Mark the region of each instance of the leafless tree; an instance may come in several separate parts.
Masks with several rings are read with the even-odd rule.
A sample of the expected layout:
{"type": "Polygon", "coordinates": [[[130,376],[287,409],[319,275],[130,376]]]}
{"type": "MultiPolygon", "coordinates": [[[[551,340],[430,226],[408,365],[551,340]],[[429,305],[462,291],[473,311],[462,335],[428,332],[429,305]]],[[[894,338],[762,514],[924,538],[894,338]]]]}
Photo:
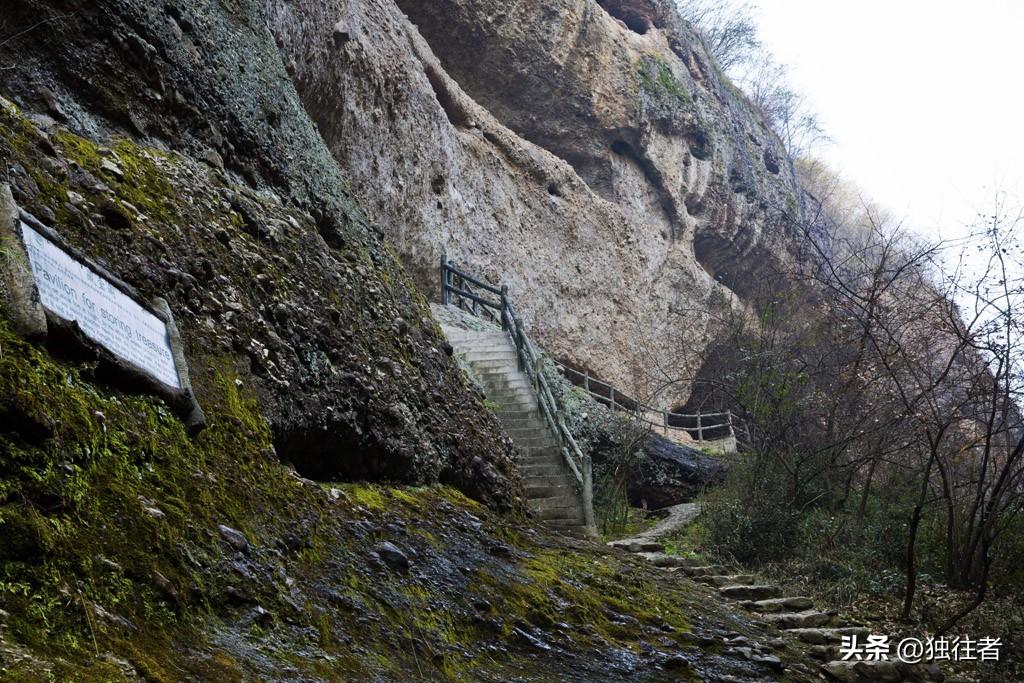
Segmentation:
{"type": "Polygon", "coordinates": [[[707,42],[709,48],[723,70],[727,73],[747,62],[762,48],[759,38],[755,16],[755,8],[750,2],[716,2],[712,0],[679,1],[678,6],[683,17],[700,30],[707,42]]]}

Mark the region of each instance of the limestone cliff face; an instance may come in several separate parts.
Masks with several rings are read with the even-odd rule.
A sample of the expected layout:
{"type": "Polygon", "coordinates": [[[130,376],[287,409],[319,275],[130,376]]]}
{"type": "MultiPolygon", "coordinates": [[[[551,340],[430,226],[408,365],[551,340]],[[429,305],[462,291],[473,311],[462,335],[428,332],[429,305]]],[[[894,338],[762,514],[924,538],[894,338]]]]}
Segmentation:
{"type": "MultiPolygon", "coordinates": [[[[720,74],[699,39],[667,3],[560,0],[546,3],[507,3],[494,0],[333,0],[268,0],[270,21],[303,102],[369,212],[384,229],[422,289],[431,296],[437,288],[436,262],[442,252],[481,275],[508,283],[534,334],[556,355],[642,395],[661,379],[658,368],[693,361],[702,349],[707,316],[693,311],[741,306],[760,267],[788,259],[785,223],[798,209],[794,178],[781,146],[756,113],[720,74]]],[[[670,403],[686,398],[683,386],[663,401],[670,403]]]]}

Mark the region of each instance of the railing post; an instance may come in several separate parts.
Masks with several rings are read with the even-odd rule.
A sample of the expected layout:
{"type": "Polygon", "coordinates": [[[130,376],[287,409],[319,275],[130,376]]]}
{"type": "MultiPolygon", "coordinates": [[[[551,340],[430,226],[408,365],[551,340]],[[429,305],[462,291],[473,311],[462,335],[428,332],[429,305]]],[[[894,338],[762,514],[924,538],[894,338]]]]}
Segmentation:
{"type": "Polygon", "coordinates": [[[523,337],[522,326],[520,321],[517,317],[514,321],[517,352],[518,368],[522,372],[525,368],[525,363],[524,359],[525,353],[523,347],[523,337]]]}
{"type": "Polygon", "coordinates": [[[704,440],[703,437],[703,430],[700,410],[698,409],[697,416],[697,422],[698,442],[702,444],[704,440]]]}
{"type": "Polygon", "coordinates": [[[590,392],[589,371],[585,370],[584,375],[584,387],[586,392],[588,393],[590,392]]]}
{"type": "Polygon", "coordinates": [[[668,411],[663,411],[664,433],[667,437],[669,426],[669,422],[668,411]]]}
{"type": "Polygon", "coordinates": [[[613,413],[616,410],[615,393],[614,387],[609,387],[610,401],[610,408],[613,413]]]}
{"type": "Polygon", "coordinates": [[[501,325],[503,330],[507,331],[508,327],[505,314],[508,304],[508,289],[507,285],[501,285],[501,325]]]}
{"type": "Polygon", "coordinates": [[[441,291],[441,304],[447,306],[450,302],[450,296],[448,288],[448,264],[446,254],[442,252],[440,259],[441,291]]]}
{"type": "Polygon", "coordinates": [[[733,417],[730,409],[727,413],[727,417],[729,430],[729,433],[732,438],[735,438],[735,432],[733,422],[733,417]]]}
{"type": "Polygon", "coordinates": [[[583,481],[582,492],[585,524],[587,528],[587,533],[596,536],[596,525],[593,508],[593,485],[592,462],[590,455],[583,455],[582,471],[583,481]]]}

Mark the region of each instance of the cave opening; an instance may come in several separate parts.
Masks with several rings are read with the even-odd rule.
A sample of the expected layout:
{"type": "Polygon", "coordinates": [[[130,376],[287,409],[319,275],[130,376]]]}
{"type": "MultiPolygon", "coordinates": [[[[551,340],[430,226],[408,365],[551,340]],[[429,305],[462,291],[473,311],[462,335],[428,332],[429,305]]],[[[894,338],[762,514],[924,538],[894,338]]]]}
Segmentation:
{"type": "Polygon", "coordinates": [[[598,4],[611,16],[621,21],[632,31],[643,36],[655,25],[654,18],[655,12],[653,7],[643,0],[598,0],[598,4]]]}

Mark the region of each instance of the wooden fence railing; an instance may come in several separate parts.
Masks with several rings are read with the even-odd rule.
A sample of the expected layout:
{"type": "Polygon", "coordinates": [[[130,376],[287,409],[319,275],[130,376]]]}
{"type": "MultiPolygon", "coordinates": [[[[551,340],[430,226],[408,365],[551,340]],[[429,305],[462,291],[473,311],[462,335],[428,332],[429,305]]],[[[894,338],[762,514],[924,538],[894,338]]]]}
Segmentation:
{"type": "MultiPolygon", "coordinates": [[[[628,396],[610,384],[593,377],[586,371],[579,371],[555,361],[555,365],[566,379],[584,390],[596,400],[614,411],[627,412],[663,431],[666,435],[672,431],[685,433],[701,445],[736,438],[734,417],[731,411],[717,412],[676,413],[655,407],[628,396]]],[[[512,336],[520,355],[520,366],[525,370],[524,362],[536,362],[537,354],[522,328],[522,324],[509,299],[507,286],[496,287],[459,271],[444,255],[441,262],[442,301],[445,305],[454,304],[477,317],[499,324],[512,336]]],[[[559,419],[557,404],[554,419],[559,419]]]]}
{"type": "Polygon", "coordinates": [[[590,532],[597,533],[593,510],[593,485],[592,462],[590,456],[583,453],[565,424],[564,411],[556,399],[542,370],[541,357],[525,332],[523,324],[508,296],[507,286],[495,287],[458,270],[446,257],[442,255],[440,268],[442,304],[453,304],[479,317],[498,323],[509,335],[515,346],[519,367],[528,377],[538,399],[538,405],[543,417],[558,440],[561,453],[574,478],[581,493],[586,526],[590,532]]]}
{"type": "Polygon", "coordinates": [[[576,370],[556,361],[556,365],[564,377],[573,384],[583,389],[596,400],[612,410],[632,413],[640,419],[662,430],[666,435],[671,431],[685,432],[701,444],[736,437],[732,411],[718,412],[697,412],[692,414],[676,413],[654,407],[632,398],[624,394],[612,385],[590,376],[589,372],[576,370]]]}

